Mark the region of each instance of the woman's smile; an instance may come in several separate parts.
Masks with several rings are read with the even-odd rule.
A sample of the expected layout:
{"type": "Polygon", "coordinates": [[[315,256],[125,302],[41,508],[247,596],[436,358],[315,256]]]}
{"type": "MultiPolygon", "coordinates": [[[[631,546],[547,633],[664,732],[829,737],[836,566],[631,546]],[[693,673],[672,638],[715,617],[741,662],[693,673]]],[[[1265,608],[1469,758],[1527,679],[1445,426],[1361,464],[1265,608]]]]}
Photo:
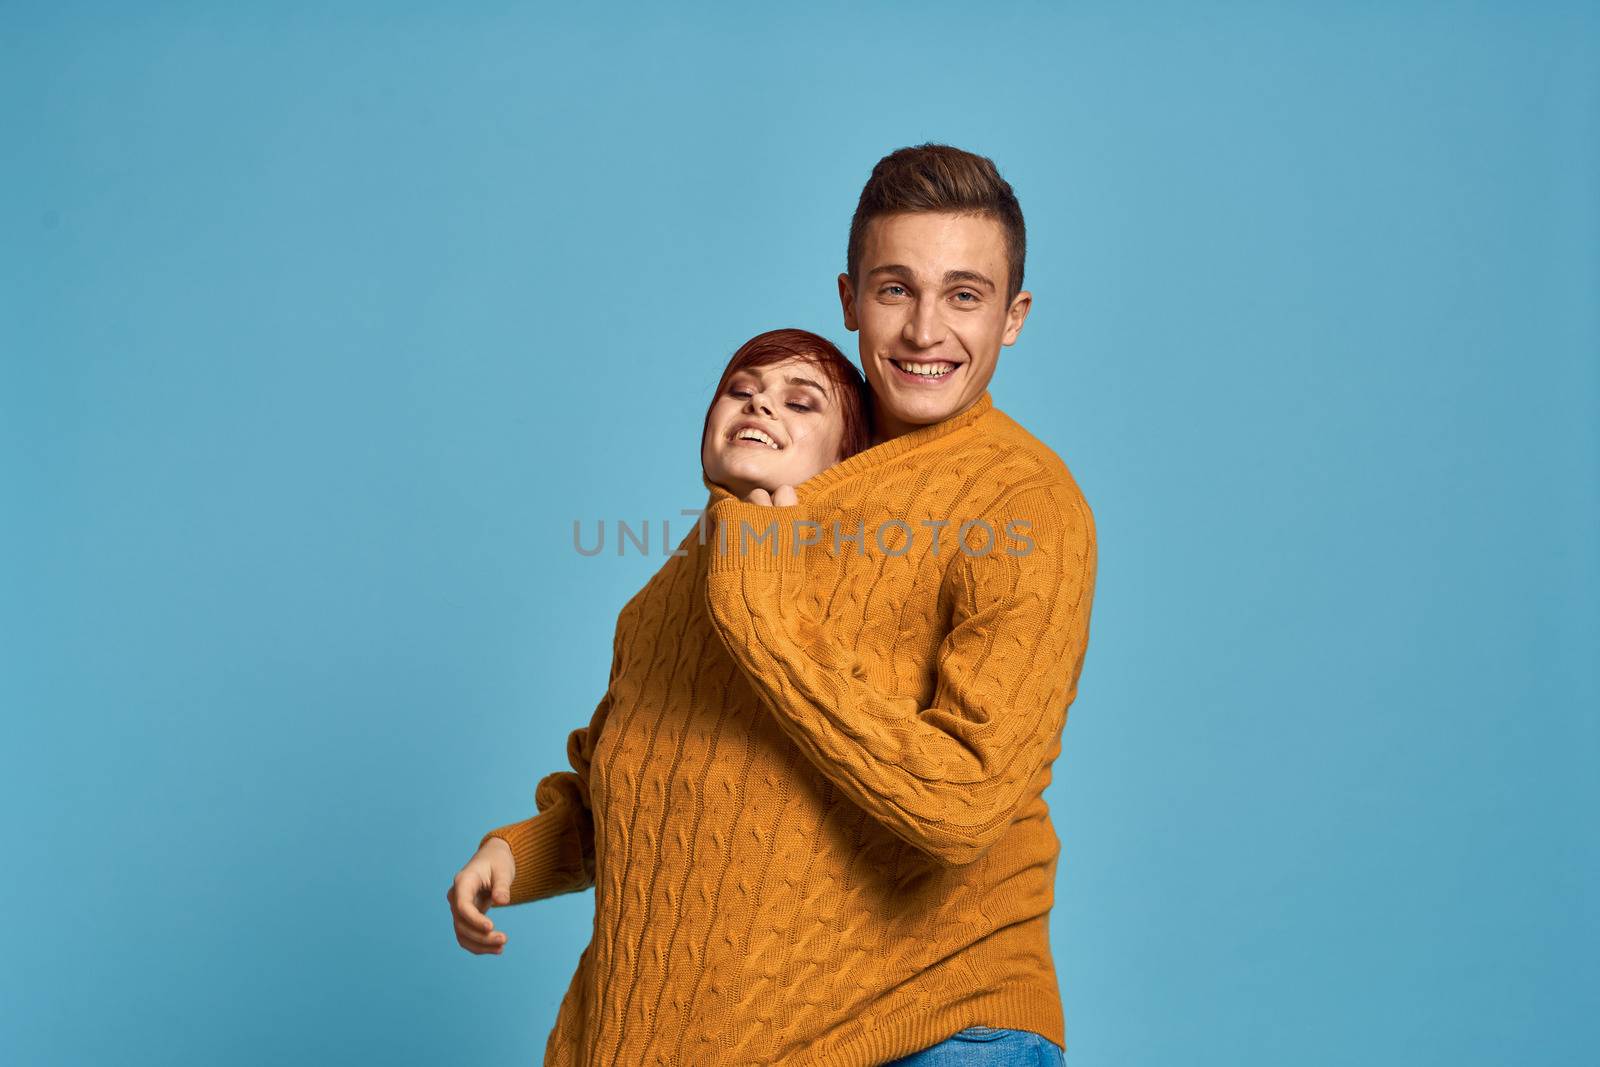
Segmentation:
{"type": "Polygon", "coordinates": [[[758,447],[766,447],[777,451],[783,447],[773,434],[751,421],[739,421],[729,432],[729,438],[734,444],[758,447]]]}

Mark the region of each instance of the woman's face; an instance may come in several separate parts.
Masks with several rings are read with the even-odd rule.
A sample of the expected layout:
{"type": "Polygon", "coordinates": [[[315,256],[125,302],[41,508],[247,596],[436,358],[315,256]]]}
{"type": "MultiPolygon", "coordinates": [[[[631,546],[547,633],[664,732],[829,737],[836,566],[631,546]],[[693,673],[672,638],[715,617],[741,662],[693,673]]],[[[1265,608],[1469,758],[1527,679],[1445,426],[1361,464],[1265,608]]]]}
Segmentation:
{"type": "Polygon", "coordinates": [[[708,478],[743,499],[756,486],[773,492],[780,485],[795,486],[837,462],[843,437],[843,422],[831,380],[812,360],[798,357],[734,373],[713,405],[702,449],[702,461],[708,478]]]}

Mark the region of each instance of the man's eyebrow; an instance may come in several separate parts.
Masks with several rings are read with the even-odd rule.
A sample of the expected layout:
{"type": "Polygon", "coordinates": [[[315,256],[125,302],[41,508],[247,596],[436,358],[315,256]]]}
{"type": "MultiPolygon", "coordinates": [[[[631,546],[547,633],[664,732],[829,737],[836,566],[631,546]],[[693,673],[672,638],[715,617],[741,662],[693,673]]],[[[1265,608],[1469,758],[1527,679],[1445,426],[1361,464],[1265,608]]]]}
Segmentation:
{"type": "Polygon", "coordinates": [[[994,283],[986,276],[978,272],[969,270],[952,270],[946,272],[945,279],[946,284],[959,281],[965,281],[986,287],[992,291],[996,289],[994,283]]]}
{"type": "MultiPolygon", "coordinates": [[[[983,286],[992,291],[998,289],[991,279],[979,272],[963,269],[957,269],[945,272],[944,283],[967,282],[983,286]]],[[[875,274],[891,274],[914,278],[916,273],[903,264],[886,264],[872,268],[867,272],[869,276],[875,274]]]]}

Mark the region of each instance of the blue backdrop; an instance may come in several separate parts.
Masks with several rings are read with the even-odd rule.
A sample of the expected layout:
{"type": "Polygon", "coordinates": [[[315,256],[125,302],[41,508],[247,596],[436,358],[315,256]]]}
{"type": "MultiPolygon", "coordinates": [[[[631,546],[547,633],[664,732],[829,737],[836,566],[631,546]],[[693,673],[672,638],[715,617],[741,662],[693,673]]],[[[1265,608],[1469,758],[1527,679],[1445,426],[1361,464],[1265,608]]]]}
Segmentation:
{"type": "Polygon", "coordinates": [[[1074,1066],[1591,1063],[1595,1048],[1600,707],[1600,19],[1587,4],[915,4],[617,8],[486,5],[0,5],[0,553],[5,855],[1,1061],[18,1064],[536,1063],[590,926],[591,893],[496,912],[511,941],[503,958],[471,956],[455,945],[443,892],[485,829],[534,813],[533,790],[603,692],[615,613],[663,557],[574,552],[572,521],[658,520],[699,504],[698,427],[722,362],[750,334],[788,324],[820,331],[856,354],[834,296],[850,214],[872,163],[895,147],[935,139],[993,156],[1027,212],[1034,311],[992,384],[996,402],[1064,456],[1096,511],[1101,557],[1091,647],[1049,798],[1064,848],[1052,929],[1074,1066]]]}

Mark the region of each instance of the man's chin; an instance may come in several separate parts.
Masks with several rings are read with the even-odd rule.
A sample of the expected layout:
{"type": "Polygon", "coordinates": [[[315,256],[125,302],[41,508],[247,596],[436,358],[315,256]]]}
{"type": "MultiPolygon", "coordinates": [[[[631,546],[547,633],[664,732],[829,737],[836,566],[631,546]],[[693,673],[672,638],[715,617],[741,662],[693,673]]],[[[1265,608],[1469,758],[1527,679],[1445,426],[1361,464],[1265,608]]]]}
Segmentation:
{"type": "Polygon", "coordinates": [[[902,424],[913,427],[933,424],[942,421],[955,413],[961,406],[961,390],[952,384],[952,388],[931,390],[918,388],[909,390],[901,389],[890,390],[882,399],[882,412],[891,419],[902,424]]]}

